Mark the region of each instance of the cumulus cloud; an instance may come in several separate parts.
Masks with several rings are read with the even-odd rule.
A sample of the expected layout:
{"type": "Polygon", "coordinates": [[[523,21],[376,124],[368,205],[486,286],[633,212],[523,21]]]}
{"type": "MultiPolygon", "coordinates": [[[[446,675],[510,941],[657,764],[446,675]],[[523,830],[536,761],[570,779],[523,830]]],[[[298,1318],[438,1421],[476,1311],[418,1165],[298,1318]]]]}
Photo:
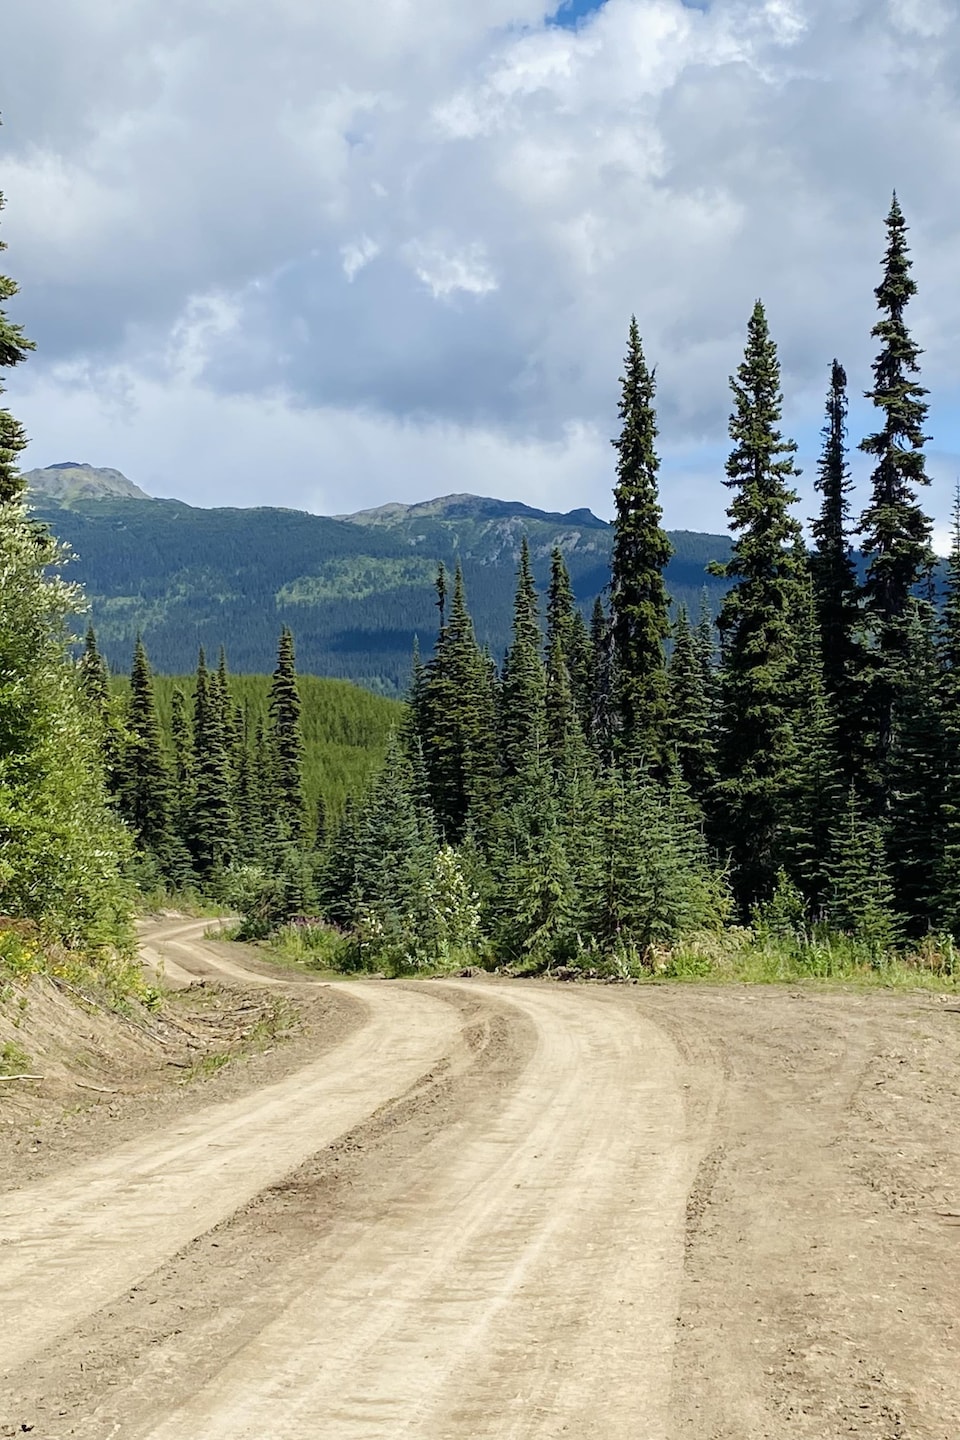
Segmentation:
{"type": "Polygon", "coordinates": [[[619,368],[628,317],[635,311],[659,380],[666,513],[672,524],[719,526],[727,496],[720,485],[728,392],[753,298],[764,295],[784,363],[788,426],[801,440],[809,479],[829,361],[839,354],[858,389],[868,385],[874,296],[889,191],[897,185],[909,217],[921,295],[912,312],[932,393],[938,481],[957,451],[959,293],[953,280],[960,179],[951,160],[960,138],[960,10],[942,0],[610,0],[565,29],[542,0],[370,0],[351,8],[284,0],[264,9],[246,0],[12,1],[0,71],[6,110],[0,150],[10,268],[25,289],[18,312],[42,348],[10,388],[35,437],[34,463],[68,458],[86,437],[103,463],[149,463],[131,478],[157,485],[155,457],[166,456],[161,487],[201,499],[230,498],[250,453],[250,498],[277,498],[276,474],[293,476],[285,501],[334,509],[467,487],[557,505],[548,490],[607,511],[619,368]],[[305,483],[311,445],[322,481],[305,483]]]}

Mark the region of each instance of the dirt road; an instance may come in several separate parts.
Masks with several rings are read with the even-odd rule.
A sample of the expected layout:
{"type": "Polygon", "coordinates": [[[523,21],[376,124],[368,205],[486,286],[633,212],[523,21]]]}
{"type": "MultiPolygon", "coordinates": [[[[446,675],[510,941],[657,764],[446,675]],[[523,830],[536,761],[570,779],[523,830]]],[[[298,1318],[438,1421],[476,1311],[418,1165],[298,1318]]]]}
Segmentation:
{"type": "MultiPolygon", "coordinates": [[[[579,1440],[782,1440],[782,1436],[952,1440],[960,1438],[960,1126],[960,1014],[932,997],[695,988],[623,989],[484,981],[348,984],[322,992],[361,1011],[343,1042],[269,1085],[212,1105],[200,1094],[176,1120],[0,1200],[0,1433],[87,1437],[325,1440],[575,1437],[579,1440]]],[[[303,991],[304,985],[201,938],[201,928],[171,921],[146,939],[177,984],[201,973],[303,991]]]]}

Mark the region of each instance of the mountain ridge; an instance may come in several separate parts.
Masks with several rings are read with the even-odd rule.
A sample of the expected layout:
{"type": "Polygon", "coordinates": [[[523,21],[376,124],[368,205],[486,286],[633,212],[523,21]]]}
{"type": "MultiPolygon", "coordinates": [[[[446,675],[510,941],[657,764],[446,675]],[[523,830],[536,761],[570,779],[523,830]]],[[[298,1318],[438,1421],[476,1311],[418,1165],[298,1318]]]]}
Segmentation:
{"type": "MultiPolygon", "coordinates": [[[[554,546],[565,555],[577,601],[586,617],[608,584],[613,527],[584,509],[561,513],[486,497],[450,495],[408,506],[397,504],[336,518],[271,506],[205,509],[177,500],[148,497],[118,472],[106,471],[107,483],[97,494],[78,494],[57,478],[95,469],[67,462],[40,472],[44,488],[31,484],[31,509],[75,552],[68,573],[86,589],[101,647],[114,671],[126,671],[137,632],[142,634],[155,669],[170,675],[190,672],[200,645],[214,656],[223,643],[233,671],[268,673],[274,666],[277,634],[284,623],[294,631],[301,671],[355,681],[387,695],[405,691],[415,638],[425,653],[432,647],[438,624],[435,583],[438,565],[461,566],[478,638],[499,661],[509,641],[516,567],[523,539],[528,539],[538,588],[545,593],[554,546]],[[137,492],[111,490],[116,475],[137,492]]],[[[673,600],[696,610],[705,589],[715,611],[725,583],[705,573],[708,562],[729,556],[730,537],[671,531],[676,552],[666,574],[673,600]]]]}

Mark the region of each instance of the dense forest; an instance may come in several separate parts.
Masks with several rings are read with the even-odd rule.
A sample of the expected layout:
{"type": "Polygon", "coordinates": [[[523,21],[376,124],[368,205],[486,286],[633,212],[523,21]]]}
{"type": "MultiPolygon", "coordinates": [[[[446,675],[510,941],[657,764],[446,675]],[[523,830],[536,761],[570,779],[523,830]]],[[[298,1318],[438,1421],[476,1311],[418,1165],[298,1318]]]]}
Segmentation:
{"type": "MultiPolygon", "coordinates": [[[[428,656],[413,655],[411,693],[385,746],[386,711],[357,742],[386,757],[364,787],[322,776],[304,741],[315,739],[320,691],[297,676],[292,631],[284,625],[271,678],[238,681],[203,656],[190,682],[156,681],[140,639],[128,687],[112,686],[92,628],[76,663],[65,624],[79,597],[52,574],[58,547],[26,507],[16,460],[26,441],[14,418],[0,411],[0,541],[4,547],[0,705],[0,907],[45,922],[79,943],[122,925],[124,884],[202,888],[242,910],[247,935],[299,930],[327,961],[395,971],[480,961],[629,973],[674,967],[709,937],[781,936],[818,968],[884,967],[896,953],[920,947],[951,971],[960,921],[960,501],[942,601],[935,594],[930,520],[921,507],[928,406],[906,312],[915,292],[903,213],[895,198],[887,218],[871,388],[877,423],[859,444],[874,466],[865,510],[852,515],[847,432],[847,376],[838,360],[830,366],[811,546],[797,517],[795,444],[782,433],[781,366],[762,303],[755,304],[732,390],[726,477],[732,544],[712,568],[725,596],[716,620],[708,605],[672,607],[666,579],[673,546],[661,523],[655,382],[635,320],[631,321],[620,394],[609,584],[585,618],[561,547],[553,548],[544,596],[526,540],[520,548],[509,645],[500,665],[476,633],[466,566],[439,564],[433,579],[436,642],[428,656]]],[[[0,311],[0,364],[19,364],[30,345],[0,311]]]]}
{"type": "MultiPolygon", "coordinates": [[[[609,579],[612,529],[588,511],[562,516],[474,496],[436,506],[399,507],[379,524],[361,515],[350,521],[267,507],[251,509],[200,509],[175,500],[111,498],[53,501],[39,489],[30,496],[35,515],[72,548],[70,574],[86,591],[101,650],[113,671],[127,670],[137,634],[141,634],[155,669],[171,675],[191,670],[201,645],[214,657],[224,645],[234,670],[259,673],[272,667],[278,630],[285,624],[296,633],[299,668],[315,674],[354,680],[382,693],[400,697],[408,687],[413,638],[430,647],[438,629],[432,586],[438,563],[463,566],[479,641],[500,658],[510,640],[512,578],[523,536],[528,538],[538,585],[547,585],[551,550],[558,545],[566,557],[578,602],[587,615],[609,579]]],[[[696,607],[705,583],[716,611],[722,597],[723,581],[705,574],[708,561],[727,558],[728,537],[675,533],[668,580],[674,601],[696,607]]]]}

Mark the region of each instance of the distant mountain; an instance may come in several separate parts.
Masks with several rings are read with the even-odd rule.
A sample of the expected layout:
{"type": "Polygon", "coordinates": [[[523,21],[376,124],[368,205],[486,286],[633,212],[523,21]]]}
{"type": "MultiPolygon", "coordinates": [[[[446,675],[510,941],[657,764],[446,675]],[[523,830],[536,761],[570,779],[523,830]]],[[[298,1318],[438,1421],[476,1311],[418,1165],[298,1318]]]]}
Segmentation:
{"type": "MultiPolygon", "coordinates": [[[[388,695],[405,689],[415,635],[426,653],[432,647],[438,625],[434,584],[438,563],[461,564],[478,637],[499,660],[509,640],[515,570],[523,536],[529,538],[537,583],[546,589],[551,549],[558,545],[565,554],[577,600],[587,615],[608,582],[612,527],[585,509],[562,514],[489,498],[457,495],[409,506],[393,505],[335,518],[276,508],[201,509],[173,500],[150,499],[117,472],[100,470],[94,475],[118,476],[127,488],[83,498],[69,485],[31,485],[34,511],[77,553],[70,577],[85,585],[102,648],[114,670],[127,670],[137,630],[142,632],[155,669],[171,675],[191,670],[201,643],[212,657],[223,643],[234,671],[259,672],[273,669],[277,634],[282,623],[293,629],[301,671],[358,681],[388,695]]],[[[730,538],[683,531],[671,535],[676,552],[666,575],[671,596],[695,610],[705,587],[715,609],[724,584],[706,573],[707,563],[728,557],[730,538]]],[[[92,467],[58,466],[30,474],[45,477],[92,467]]]]}
{"type": "Polygon", "coordinates": [[[25,473],[28,489],[38,503],[48,499],[62,506],[70,505],[79,500],[120,499],[146,500],[151,497],[117,470],[92,466],[86,463],[63,462],[41,469],[35,469],[25,473]]]}

